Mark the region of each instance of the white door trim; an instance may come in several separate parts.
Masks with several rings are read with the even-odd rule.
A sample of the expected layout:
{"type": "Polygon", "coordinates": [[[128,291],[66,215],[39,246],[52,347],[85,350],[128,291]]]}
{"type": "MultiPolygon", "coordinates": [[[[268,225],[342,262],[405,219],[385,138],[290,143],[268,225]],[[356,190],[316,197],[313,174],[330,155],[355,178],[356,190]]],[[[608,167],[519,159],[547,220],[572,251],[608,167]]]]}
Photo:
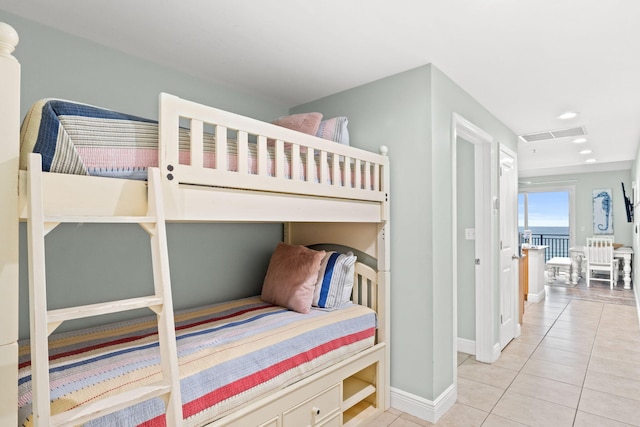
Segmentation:
{"type": "Polygon", "coordinates": [[[499,355],[495,353],[496,335],[495,274],[497,258],[496,250],[496,229],[495,212],[497,197],[496,191],[497,185],[492,185],[492,173],[497,170],[497,155],[494,141],[492,136],[457,113],[453,113],[451,129],[452,164],[452,212],[453,216],[452,239],[452,250],[453,312],[454,373],[457,373],[457,266],[457,187],[457,138],[461,137],[474,145],[475,185],[475,200],[476,230],[475,250],[476,254],[483,254],[476,269],[476,306],[475,320],[476,324],[475,354],[476,360],[489,363],[495,361],[499,355]]]}

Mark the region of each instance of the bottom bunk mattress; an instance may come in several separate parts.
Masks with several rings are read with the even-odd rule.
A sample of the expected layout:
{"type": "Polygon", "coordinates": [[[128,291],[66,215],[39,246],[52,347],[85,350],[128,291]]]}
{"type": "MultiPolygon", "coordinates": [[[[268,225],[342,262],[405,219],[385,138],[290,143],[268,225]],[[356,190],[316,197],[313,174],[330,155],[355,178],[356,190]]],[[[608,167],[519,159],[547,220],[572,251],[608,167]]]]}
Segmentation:
{"type": "MultiPolygon", "coordinates": [[[[269,394],[374,345],[376,322],[375,311],[353,303],[331,312],[315,309],[308,314],[302,314],[263,302],[257,297],[177,312],[175,316],[183,409],[185,425],[201,425],[216,419],[249,401],[269,394]]],[[[160,373],[156,323],[152,316],[98,327],[56,334],[50,337],[50,382],[52,415],[99,398],[158,381],[160,373]]],[[[157,397],[90,422],[86,426],[165,426],[163,401],[157,397]]],[[[21,343],[19,365],[19,424],[32,426],[30,351],[28,341],[21,343]]]]}

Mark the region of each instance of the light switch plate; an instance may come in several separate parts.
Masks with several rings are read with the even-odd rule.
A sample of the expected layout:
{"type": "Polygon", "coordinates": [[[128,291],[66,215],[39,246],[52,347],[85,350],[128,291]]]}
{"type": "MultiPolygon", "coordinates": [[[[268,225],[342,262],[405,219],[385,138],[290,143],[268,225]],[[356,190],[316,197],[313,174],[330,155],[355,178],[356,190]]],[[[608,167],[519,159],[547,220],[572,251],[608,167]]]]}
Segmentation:
{"type": "Polygon", "coordinates": [[[466,229],[465,230],[465,239],[468,240],[475,240],[475,229],[473,228],[468,228],[466,229]]]}

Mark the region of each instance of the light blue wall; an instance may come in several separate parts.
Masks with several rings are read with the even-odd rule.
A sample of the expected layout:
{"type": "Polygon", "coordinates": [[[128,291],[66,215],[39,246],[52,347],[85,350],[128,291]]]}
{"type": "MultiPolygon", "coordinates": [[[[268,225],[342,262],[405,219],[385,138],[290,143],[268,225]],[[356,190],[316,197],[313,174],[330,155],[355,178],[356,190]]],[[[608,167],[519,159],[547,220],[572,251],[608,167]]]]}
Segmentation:
{"type": "MultiPolygon", "coordinates": [[[[20,42],[14,54],[22,64],[21,107],[23,116],[35,100],[47,97],[64,98],[151,118],[158,118],[158,95],[162,91],[255,118],[270,120],[288,113],[288,108],[219,84],[204,81],[69,35],[3,12],[2,20],[12,25],[19,32],[20,42]]],[[[168,231],[171,272],[176,307],[186,307],[233,297],[258,294],[271,251],[282,237],[281,224],[169,224],[168,231]]],[[[67,225],[53,231],[47,238],[49,301],[51,307],[80,302],[95,302],[115,292],[122,296],[141,295],[151,288],[150,251],[147,235],[137,226],[67,225]]],[[[23,223],[21,230],[21,260],[25,260],[20,269],[20,337],[28,335],[26,231],[23,223]]]]}
{"type": "MultiPolygon", "coordinates": [[[[433,265],[438,267],[433,271],[434,294],[434,363],[437,367],[434,371],[434,397],[440,396],[452,382],[453,368],[451,361],[453,344],[453,312],[452,259],[453,255],[452,242],[453,213],[451,209],[452,179],[452,151],[456,148],[451,145],[451,132],[452,114],[456,113],[491,135],[498,144],[502,144],[513,151],[517,151],[517,136],[463,89],[436,67],[432,67],[432,111],[433,147],[432,178],[433,186],[431,196],[433,203],[433,265]]],[[[462,305],[467,298],[475,299],[475,295],[457,292],[457,297],[462,305]]],[[[494,283],[494,307],[499,307],[499,286],[494,283]]],[[[499,314],[496,310],[494,322],[494,336],[497,343],[499,314]]],[[[497,171],[493,171],[491,185],[497,195],[497,171]]],[[[494,278],[498,278],[498,251],[496,247],[495,253],[494,278]]],[[[493,215],[493,227],[496,232],[496,242],[499,228],[497,215],[493,215]]]]}
{"type": "Polygon", "coordinates": [[[431,67],[425,66],[370,83],[293,109],[292,112],[319,111],[327,118],[339,115],[348,116],[351,145],[376,152],[381,144],[389,147],[391,178],[390,206],[391,238],[391,386],[427,398],[432,397],[433,359],[433,299],[431,227],[431,172],[430,81],[431,67]]]}
{"type": "MultiPolygon", "coordinates": [[[[434,66],[427,65],[355,88],[294,108],[292,112],[319,111],[326,117],[348,115],[352,145],[373,151],[381,144],[388,145],[391,168],[391,386],[430,400],[437,398],[453,383],[454,335],[452,268],[452,167],[451,116],[455,111],[486,131],[515,151],[517,137],[470,96],[434,66]]],[[[474,299],[474,295],[457,295],[459,297],[474,299]]],[[[470,301],[460,301],[465,306],[470,301]]]]}

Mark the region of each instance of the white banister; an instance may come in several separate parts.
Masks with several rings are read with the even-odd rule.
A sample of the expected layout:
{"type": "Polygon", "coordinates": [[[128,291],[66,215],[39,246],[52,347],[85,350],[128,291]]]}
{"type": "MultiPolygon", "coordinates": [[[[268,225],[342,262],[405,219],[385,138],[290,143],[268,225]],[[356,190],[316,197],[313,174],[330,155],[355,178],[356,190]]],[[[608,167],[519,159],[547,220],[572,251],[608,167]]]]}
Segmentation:
{"type": "Polygon", "coordinates": [[[249,158],[248,137],[248,133],[245,131],[237,131],[237,172],[240,174],[245,175],[249,173],[249,169],[247,159],[249,158]]]}
{"type": "Polygon", "coordinates": [[[291,171],[290,172],[292,180],[300,180],[301,168],[300,146],[297,144],[292,144],[290,148],[290,153],[291,157],[290,164],[291,171]]]}
{"type": "Polygon", "coordinates": [[[215,130],[216,141],[215,148],[215,167],[217,170],[228,171],[227,154],[227,128],[220,125],[216,125],[215,130]]]}
{"type": "Polygon", "coordinates": [[[355,160],[354,171],[354,177],[355,179],[354,188],[359,189],[361,189],[361,181],[363,172],[361,166],[361,162],[360,158],[355,160]]]}
{"type": "Polygon", "coordinates": [[[332,181],[332,185],[335,186],[340,186],[341,184],[340,167],[339,160],[339,156],[334,153],[332,156],[331,168],[332,174],[331,173],[332,181]]]}
{"type": "Polygon", "coordinates": [[[306,158],[306,170],[305,168],[306,176],[306,182],[313,182],[315,175],[321,180],[320,173],[315,171],[318,169],[315,163],[314,149],[310,147],[307,147],[306,158]]]}
{"type": "Polygon", "coordinates": [[[190,164],[199,167],[203,167],[204,152],[203,143],[203,127],[204,125],[202,121],[194,119],[192,119],[190,129],[190,164]]]}
{"type": "Polygon", "coordinates": [[[257,164],[257,174],[260,176],[268,176],[268,171],[267,167],[268,163],[267,140],[266,136],[262,135],[259,135],[257,145],[258,143],[257,164]]]}
{"type": "Polygon", "coordinates": [[[275,174],[276,178],[280,179],[284,179],[285,175],[284,170],[285,165],[284,162],[285,154],[284,147],[284,143],[282,140],[278,139],[275,144],[275,174]]]}

